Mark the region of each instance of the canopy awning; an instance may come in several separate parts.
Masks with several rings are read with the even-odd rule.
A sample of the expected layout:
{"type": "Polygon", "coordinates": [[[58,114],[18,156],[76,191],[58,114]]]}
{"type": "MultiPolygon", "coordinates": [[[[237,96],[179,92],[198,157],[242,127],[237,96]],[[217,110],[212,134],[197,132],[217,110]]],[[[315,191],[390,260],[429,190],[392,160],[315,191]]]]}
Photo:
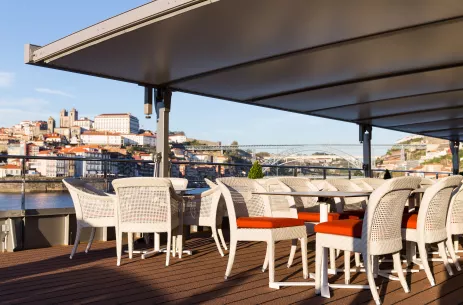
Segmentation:
{"type": "Polygon", "coordinates": [[[26,63],[156,87],[169,87],[173,90],[271,108],[459,141],[463,137],[463,41],[460,36],[463,31],[463,2],[459,0],[412,0],[408,1],[372,0],[339,1],[335,0],[168,0],[157,0],[99,23],[44,46],[26,45],[26,63]]]}

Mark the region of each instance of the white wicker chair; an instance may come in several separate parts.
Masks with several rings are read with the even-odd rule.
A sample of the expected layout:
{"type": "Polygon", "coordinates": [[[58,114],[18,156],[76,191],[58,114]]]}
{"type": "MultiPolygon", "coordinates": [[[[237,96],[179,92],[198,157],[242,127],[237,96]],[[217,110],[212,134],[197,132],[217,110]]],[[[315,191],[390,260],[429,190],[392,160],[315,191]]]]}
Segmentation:
{"type": "Polygon", "coordinates": [[[436,183],[437,180],[435,180],[427,178],[422,178],[420,185],[422,187],[427,187],[432,185],[436,183]]]}
{"type": "Polygon", "coordinates": [[[212,236],[213,237],[219,252],[224,257],[224,253],[219,242],[219,237],[222,245],[227,251],[227,246],[225,242],[222,230],[222,222],[223,218],[225,201],[218,186],[212,183],[212,188],[204,192],[199,196],[192,196],[192,199],[185,203],[185,207],[183,217],[183,224],[188,225],[205,226],[211,228],[212,236]]]}
{"type": "Polygon", "coordinates": [[[212,181],[206,178],[204,178],[204,180],[206,183],[211,189],[217,186],[217,184],[216,184],[212,181]]]}
{"type": "MultiPolygon", "coordinates": [[[[133,233],[144,232],[167,233],[166,267],[169,265],[170,252],[173,238],[173,253],[175,253],[176,235],[172,235],[172,230],[179,229],[178,235],[182,234],[181,230],[182,226],[181,220],[182,214],[180,209],[183,199],[175,194],[175,191],[170,180],[166,178],[140,178],[130,178],[116,179],[112,183],[117,195],[116,214],[117,223],[116,227],[117,257],[117,265],[119,266],[121,261],[122,243],[122,236],[123,232],[128,233],[129,258],[132,258],[133,248],[133,233]]],[[[179,251],[182,252],[180,243],[179,251]]]]}
{"type": "Polygon", "coordinates": [[[273,218],[270,204],[268,196],[255,195],[251,192],[265,192],[266,190],[257,182],[247,178],[219,178],[217,181],[225,199],[228,211],[230,224],[230,245],[229,258],[225,275],[226,280],[230,274],[232,269],[238,241],[262,241],[267,242],[267,249],[269,260],[269,287],[274,288],[280,287],[274,282],[275,264],[275,258],[274,249],[276,241],[287,240],[301,239],[303,274],[304,278],[308,278],[307,261],[307,240],[306,229],[302,221],[296,219],[286,218],[273,218]]]}
{"type": "MultiPolygon", "coordinates": [[[[300,177],[278,177],[277,179],[286,185],[294,192],[308,192],[310,191],[315,192],[319,191],[318,187],[312,184],[309,179],[300,177]]],[[[319,212],[319,206],[317,197],[293,197],[296,203],[297,211],[302,212],[304,211],[309,212],[319,212]]]]}
{"type": "MultiPolygon", "coordinates": [[[[316,294],[321,292],[322,296],[329,297],[329,291],[327,277],[326,259],[322,265],[322,257],[326,257],[326,248],[335,248],[350,252],[362,253],[370,289],[376,304],[381,304],[374,279],[372,267],[372,258],[380,255],[393,254],[394,268],[397,272],[404,290],[408,293],[408,287],[402,269],[400,254],[402,248],[401,225],[401,220],[405,204],[412,190],[418,187],[420,179],[415,177],[403,177],[390,180],[374,191],[370,197],[364,220],[341,220],[322,223],[315,226],[316,236],[316,294]]],[[[346,267],[348,277],[350,271],[346,267]]]]}
{"type": "Polygon", "coordinates": [[[367,191],[372,191],[376,189],[386,182],[386,180],[378,178],[359,178],[355,179],[351,179],[350,181],[351,181],[360,187],[362,190],[367,191]]]}
{"type": "Polygon", "coordinates": [[[453,262],[457,270],[461,272],[461,267],[455,254],[458,252],[458,240],[459,236],[463,235],[463,186],[461,186],[455,190],[450,203],[449,210],[446,223],[447,233],[447,239],[446,244],[453,262]],[[452,243],[453,236],[456,236],[455,244],[452,243]]]}
{"type": "Polygon", "coordinates": [[[77,249],[79,242],[82,228],[88,227],[92,228],[88,244],[85,251],[86,254],[90,250],[95,234],[96,228],[101,227],[116,227],[115,206],[115,197],[110,195],[102,191],[95,188],[84,181],[72,178],[67,178],[62,181],[68,189],[72,198],[74,204],[76,215],[77,224],[75,242],[70,257],[72,259],[77,249]]]}
{"type": "Polygon", "coordinates": [[[170,180],[175,191],[176,190],[184,190],[187,188],[188,184],[188,180],[184,178],[172,178],[170,177],[166,179],[168,179],[170,180]]]}
{"type": "MultiPolygon", "coordinates": [[[[366,197],[360,197],[356,198],[352,197],[350,198],[335,198],[336,212],[341,213],[346,210],[356,210],[365,209],[367,202],[366,197]]],[[[346,179],[327,179],[326,182],[328,186],[326,188],[339,191],[352,192],[363,192],[362,188],[357,185],[350,180],[346,179]]]]}
{"type": "MultiPolygon", "coordinates": [[[[409,242],[413,242],[417,244],[421,262],[432,287],[435,283],[428,261],[428,254],[426,248],[426,244],[438,243],[439,253],[449,274],[453,275],[452,271],[447,258],[446,249],[446,241],[447,237],[446,222],[451,196],[453,191],[460,183],[463,177],[461,176],[453,176],[442,179],[439,179],[438,182],[429,187],[425,192],[421,202],[418,214],[405,214],[402,225],[402,236],[405,241],[409,242]]],[[[412,248],[409,244],[406,249],[412,248]]],[[[411,263],[409,258],[407,263],[411,263]]]]}

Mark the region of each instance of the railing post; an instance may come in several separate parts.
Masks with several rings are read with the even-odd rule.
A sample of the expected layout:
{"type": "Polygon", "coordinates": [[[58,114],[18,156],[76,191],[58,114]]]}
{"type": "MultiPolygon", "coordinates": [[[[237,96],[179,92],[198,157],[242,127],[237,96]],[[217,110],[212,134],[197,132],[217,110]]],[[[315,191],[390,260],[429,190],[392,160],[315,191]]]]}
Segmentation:
{"type": "Polygon", "coordinates": [[[436,180],[439,179],[439,176],[437,172],[436,175],[436,180]]]}
{"type": "Polygon", "coordinates": [[[25,198],[25,186],[26,182],[25,175],[26,163],[25,156],[22,160],[21,173],[22,182],[21,193],[21,210],[25,210],[25,203],[26,205],[25,198]]]}
{"type": "Polygon", "coordinates": [[[218,166],[218,170],[217,177],[220,178],[221,176],[221,167],[222,169],[221,165],[218,166]]]}
{"type": "Polygon", "coordinates": [[[103,162],[104,178],[104,187],[106,192],[110,191],[109,190],[109,186],[107,176],[107,167],[108,163],[105,159],[103,162]]]}
{"type": "Polygon", "coordinates": [[[323,169],[323,180],[326,180],[326,176],[327,174],[326,169],[323,169]]]}
{"type": "Polygon", "coordinates": [[[349,167],[348,172],[348,178],[349,180],[352,179],[351,167],[350,169],[349,167]]]}
{"type": "Polygon", "coordinates": [[[293,172],[293,176],[296,177],[297,177],[298,173],[297,175],[297,169],[298,168],[294,167],[293,172]]]}

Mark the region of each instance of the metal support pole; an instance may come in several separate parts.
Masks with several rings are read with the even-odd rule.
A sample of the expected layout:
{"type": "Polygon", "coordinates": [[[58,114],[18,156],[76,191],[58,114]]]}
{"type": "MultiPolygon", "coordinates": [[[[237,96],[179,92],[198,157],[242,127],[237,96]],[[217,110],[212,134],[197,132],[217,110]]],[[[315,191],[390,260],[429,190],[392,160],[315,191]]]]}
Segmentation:
{"type": "Polygon", "coordinates": [[[454,175],[458,175],[459,173],[460,161],[459,152],[459,148],[460,144],[458,140],[454,141],[450,141],[450,148],[452,155],[452,171],[454,175]]]}
{"type": "Polygon", "coordinates": [[[22,185],[21,190],[21,210],[25,210],[26,199],[25,198],[25,187],[26,181],[25,177],[26,169],[26,162],[25,158],[22,159],[21,168],[22,185]]]}
{"type": "Polygon", "coordinates": [[[352,175],[350,167],[348,170],[348,178],[349,180],[352,179],[352,175]]]}
{"type": "Polygon", "coordinates": [[[327,176],[327,174],[326,169],[321,170],[323,171],[323,180],[326,180],[327,176]]]}
{"type": "Polygon", "coordinates": [[[169,171],[169,161],[170,149],[168,141],[169,133],[169,117],[171,102],[171,98],[172,92],[168,89],[156,89],[156,101],[157,125],[157,152],[161,154],[161,159],[159,171],[159,177],[168,177],[169,171]]]}
{"type": "Polygon", "coordinates": [[[359,125],[359,135],[360,135],[359,139],[362,144],[363,142],[363,162],[364,176],[367,177],[372,177],[371,164],[371,147],[372,131],[372,127],[369,125],[359,125]]]}

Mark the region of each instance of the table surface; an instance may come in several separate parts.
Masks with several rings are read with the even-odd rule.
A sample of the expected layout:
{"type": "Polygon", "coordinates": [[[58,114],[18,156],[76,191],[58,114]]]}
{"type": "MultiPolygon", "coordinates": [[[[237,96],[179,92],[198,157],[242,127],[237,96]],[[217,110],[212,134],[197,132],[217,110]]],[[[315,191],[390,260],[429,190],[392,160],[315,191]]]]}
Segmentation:
{"type": "Polygon", "coordinates": [[[253,194],[264,195],[296,196],[301,197],[323,197],[327,198],[342,197],[366,197],[370,196],[372,192],[371,191],[353,192],[331,191],[316,191],[314,192],[253,192],[253,194]]]}

